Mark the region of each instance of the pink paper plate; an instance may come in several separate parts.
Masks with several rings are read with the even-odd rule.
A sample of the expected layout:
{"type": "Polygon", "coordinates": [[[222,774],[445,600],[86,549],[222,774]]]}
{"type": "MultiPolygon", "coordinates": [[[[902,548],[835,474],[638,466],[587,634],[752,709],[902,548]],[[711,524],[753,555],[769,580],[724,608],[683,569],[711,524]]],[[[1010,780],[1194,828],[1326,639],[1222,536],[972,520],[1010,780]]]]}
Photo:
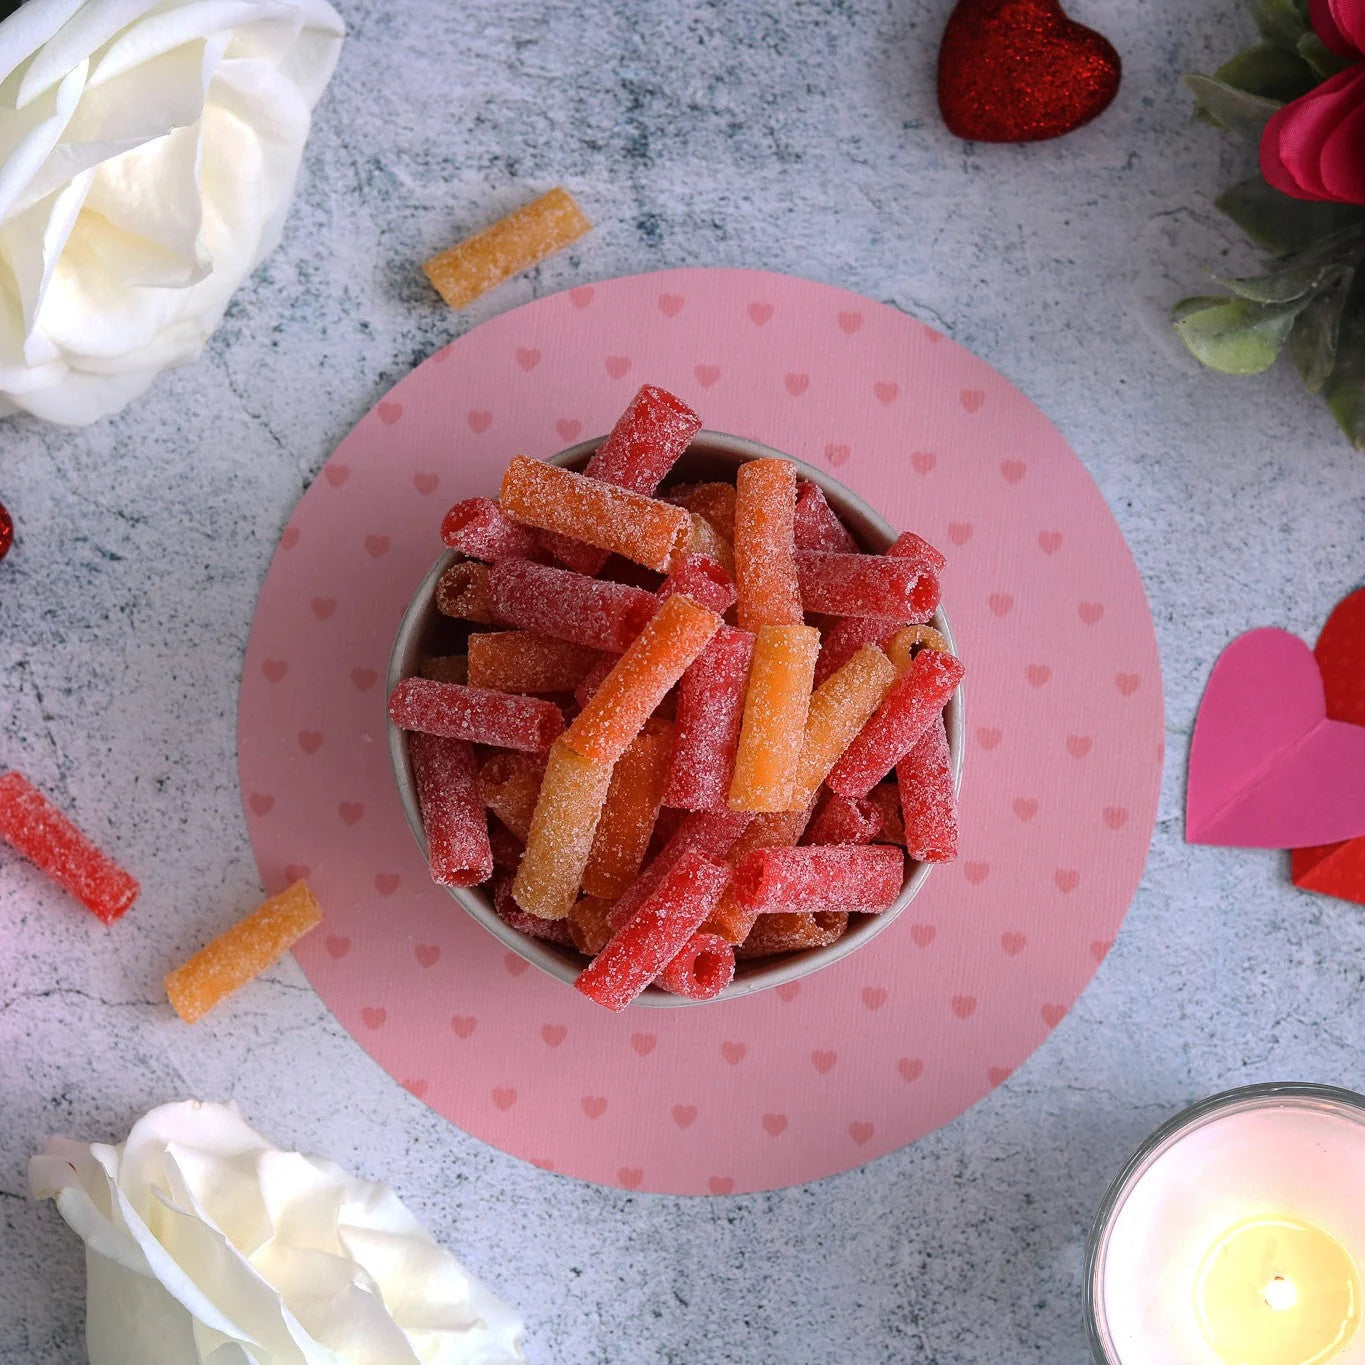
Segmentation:
{"type": "Polygon", "coordinates": [[[342,443],[292,515],[261,594],[245,660],[239,719],[240,776],[253,850],[267,888],[306,873],[328,920],[298,947],[297,959],[338,1020],[393,1077],[467,1132],[545,1168],[628,1189],[713,1195],[773,1188],[844,1171],[932,1132],[1002,1082],[1061,1020],[1109,949],[1140,877],[1155,819],[1164,731],[1154,629],[1137,572],[1116,523],[1080,462],[1040,411],[984,362],[899,311],[828,286],[749,270],[681,270],[607,281],[543,299],[494,319],[445,348],[397,385],[342,443]],[[382,679],[394,631],[413,589],[438,552],[440,515],[458,497],[493,492],[512,453],[542,456],[607,428],[644,381],[668,386],[697,408],[708,427],[752,437],[832,470],[892,521],[936,540],[950,557],[943,593],[968,670],[961,861],[936,871],[906,914],[866,948],[808,980],[742,1000],[687,1010],[610,1015],[508,954],[430,882],[404,822],[388,764],[382,679]]]}

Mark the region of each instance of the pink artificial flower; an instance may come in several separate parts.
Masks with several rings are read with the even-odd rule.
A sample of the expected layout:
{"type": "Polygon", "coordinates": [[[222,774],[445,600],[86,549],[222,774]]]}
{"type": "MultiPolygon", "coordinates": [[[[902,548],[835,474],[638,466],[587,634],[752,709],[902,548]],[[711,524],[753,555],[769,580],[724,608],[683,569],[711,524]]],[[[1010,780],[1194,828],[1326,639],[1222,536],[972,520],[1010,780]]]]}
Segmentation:
{"type": "Polygon", "coordinates": [[[1318,36],[1331,51],[1356,63],[1277,111],[1264,128],[1260,148],[1261,174],[1272,187],[1295,198],[1365,204],[1365,0],[1309,0],[1309,17],[1318,36]]]}

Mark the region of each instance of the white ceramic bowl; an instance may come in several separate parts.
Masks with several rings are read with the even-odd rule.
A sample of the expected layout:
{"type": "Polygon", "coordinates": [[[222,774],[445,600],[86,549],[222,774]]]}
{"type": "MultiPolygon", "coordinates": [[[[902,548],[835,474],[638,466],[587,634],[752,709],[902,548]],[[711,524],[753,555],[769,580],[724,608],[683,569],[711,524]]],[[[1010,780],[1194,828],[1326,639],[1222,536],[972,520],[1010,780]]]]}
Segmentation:
{"type": "MultiPolygon", "coordinates": [[[[888,926],[921,891],[934,865],[913,862],[899,898],[884,914],[851,916],[847,932],[832,945],[738,964],[734,981],[716,1000],[733,999],[804,977],[856,951],[888,926]]],[[[404,678],[418,673],[424,657],[460,652],[466,628],[434,608],[436,580],[461,556],[449,551],[438,559],[416,590],[400,624],[390,660],[387,683],[389,693],[404,678]]],[[[585,960],[571,950],[520,934],[497,916],[485,889],[448,888],[454,899],[492,935],[525,960],[563,983],[573,983],[585,960]]],[[[702,430],[674,468],[669,482],[732,481],[736,467],[745,461],[766,457],[793,458],[747,438],[702,430]]],[[[828,474],[795,459],[799,476],[816,484],[865,551],[879,552],[891,544],[899,533],[862,500],[828,474]]],[[[404,812],[415,839],[425,854],[425,842],[404,731],[389,723],[389,739],[392,764],[404,812]]],[[[965,727],[961,687],[946,706],[945,717],[955,785],[960,786],[965,727]]],[[[580,469],[605,437],[596,437],[557,454],[551,463],[580,469]]],[[[680,1007],[703,1004],[650,987],[633,1003],[647,1007],[680,1007]]],[[[946,616],[941,608],[931,622],[957,650],[946,616]]]]}

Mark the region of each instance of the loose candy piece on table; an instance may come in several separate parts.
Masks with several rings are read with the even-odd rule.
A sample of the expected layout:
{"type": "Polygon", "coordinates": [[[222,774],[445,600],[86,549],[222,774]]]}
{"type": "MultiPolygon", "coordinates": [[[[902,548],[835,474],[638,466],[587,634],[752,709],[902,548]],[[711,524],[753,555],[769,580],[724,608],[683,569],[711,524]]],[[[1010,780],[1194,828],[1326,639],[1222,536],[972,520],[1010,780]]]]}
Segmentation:
{"type": "Polygon", "coordinates": [[[726,542],[734,545],[736,493],[734,485],[721,482],[675,486],[664,495],[667,500],[674,502],[707,521],[726,542]]]}
{"type": "Polygon", "coordinates": [[[419,670],[421,677],[434,681],[461,684],[468,683],[468,660],[466,655],[431,656],[422,660],[419,670]]]}
{"type": "Polygon", "coordinates": [[[728,802],[732,808],[757,812],[786,810],[791,803],[806,723],[816,660],[821,643],[817,629],[801,625],[764,625],[757,633],[728,802]]]}
{"type": "Polygon", "coordinates": [[[471,745],[463,740],[415,732],[408,737],[408,750],[414,773],[419,806],[427,847],[430,873],[436,884],[460,887],[476,885],[486,880],[493,872],[493,854],[488,831],[488,823],[479,783],[476,759],[471,745]]]}
{"type": "Polygon", "coordinates": [[[691,518],[683,508],[559,467],[520,455],[513,458],[503,476],[499,503],[506,514],[525,524],[578,540],[659,572],[667,572],[676,551],[684,546],[691,531],[691,518]]]}
{"type": "Polygon", "coordinates": [[[548,693],[571,692],[597,662],[599,654],[587,647],[534,632],[514,631],[472,633],[468,641],[468,681],[471,686],[516,693],[548,693]]]}
{"type": "Polygon", "coordinates": [[[690,552],[679,556],[673,569],[660,587],[658,594],[661,600],[678,593],[691,597],[694,601],[721,616],[735,603],[736,593],[733,578],[723,565],[711,556],[690,552]]]}
{"type": "Polygon", "coordinates": [[[939,631],[929,625],[913,625],[897,630],[886,646],[886,653],[896,667],[902,670],[907,667],[919,648],[925,648],[944,653],[950,652],[947,640],[939,631]]]}
{"type": "Polygon", "coordinates": [[[697,1001],[714,999],[732,983],[735,972],[735,956],[733,946],[720,936],[699,931],[690,938],[684,947],[667,965],[657,978],[657,984],[666,991],[697,1001]]]}
{"type": "Polygon", "coordinates": [[[812,846],[758,849],[748,854],[735,866],[733,889],[742,907],[759,913],[794,911],[854,911],[874,914],[885,910],[898,898],[904,882],[904,853],[891,845],[862,845],[858,846],[812,846]]]}
{"type": "Polygon", "coordinates": [[[475,561],[462,561],[451,566],[438,580],[435,593],[435,603],[439,611],[450,617],[469,620],[481,624],[495,624],[499,618],[492,604],[489,586],[489,570],[487,566],[475,561]]]}
{"type": "Polygon", "coordinates": [[[861,649],[871,643],[886,652],[901,623],[868,617],[845,617],[837,620],[823,631],[821,648],[814,680],[816,686],[821,685],[861,649]]]}
{"type": "Polygon", "coordinates": [[[578,754],[561,739],[552,746],[531,823],[525,850],[512,888],[517,904],[526,911],[546,919],[566,918],[576,898],[609,787],[613,764],[598,762],[578,754]]]}
{"type": "Polygon", "coordinates": [[[81,902],[106,925],[113,923],[129,908],[139,893],[139,883],[101,850],[16,770],[0,774],[0,838],[81,902]]]}
{"type": "Polygon", "coordinates": [[[575,980],[576,989],[613,1011],[620,1011],[636,998],[684,947],[714,907],[731,875],[730,867],[689,851],[679,859],[635,912],[575,980]]]}
{"type": "Polygon", "coordinates": [[[171,1004],[184,1023],[194,1023],[227,996],[267,969],[299,940],[322,921],[321,909],[304,881],[297,881],[281,894],[268,900],[165,977],[165,989],[171,1004]]]}
{"type": "Polygon", "coordinates": [[[494,911],[502,921],[520,933],[533,938],[567,947],[574,947],[573,935],[566,920],[548,920],[527,913],[520,908],[513,897],[510,878],[499,878],[494,887],[493,902],[494,911]]]}
{"type": "Polygon", "coordinates": [[[873,617],[898,622],[927,622],[939,605],[940,590],[938,580],[930,570],[908,559],[860,554],[800,552],[795,557],[802,606],[808,612],[839,616],[873,617]]]}
{"type": "Polygon", "coordinates": [[[798,484],[798,491],[795,508],[794,539],[797,550],[845,553],[859,553],[859,546],[849,530],[830,507],[821,488],[812,482],[801,480],[798,484]]]}
{"type": "Polygon", "coordinates": [[[793,810],[802,810],[812,801],[830,770],[871,716],[897,676],[897,671],[887,656],[874,646],[864,647],[814,691],[810,699],[801,752],[789,806],[793,810]]]}
{"type": "Polygon", "coordinates": [[[731,784],[754,643],[752,634],[723,625],[683,676],[679,686],[674,747],[664,800],[668,806],[697,811],[725,809],[731,784]]]}
{"type": "Polygon", "coordinates": [[[794,524],[796,492],[796,469],[788,459],[766,458],[743,463],[737,471],[734,535],[735,575],[738,595],[737,625],[752,632],[765,625],[796,626],[805,621],[795,563],[794,524]]]}
{"type": "Polygon", "coordinates": [[[881,827],[878,833],[873,836],[874,841],[902,845],[906,842],[898,785],[896,781],[883,781],[872,788],[865,799],[876,807],[880,815],[881,827]]]}
{"type": "MultiPolygon", "coordinates": [[[[734,866],[755,849],[795,846],[801,838],[811,814],[808,810],[801,812],[776,812],[757,815],[732,844],[725,860],[734,866]]],[[[744,943],[760,912],[748,909],[738,901],[732,884],[726,890],[716,908],[704,926],[705,931],[716,933],[732,944],[744,943]]]]}
{"type": "Polygon", "coordinates": [[[803,840],[807,845],[853,845],[867,843],[878,836],[882,829],[882,816],[879,808],[869,797],[851,801],[835,792],[828,792],[812,820],[803,840]]]}
{"type": "Polygon", "coordinates": [[[721,624],[720,617],[683,595],[667,597],[651,621],[630,645],[567,730],[564,742],[586,757],[609,763],[619,758],[670,689],[707,644],[721,624]]]}
{"type": "Polygon", "coordinates": [[[828,786],[850,799],[867,795],[911,749],[933,719],[939,714],[963,678],[964,667],[954,655],[925,650],[918,654],[892,685],[876,712],[828,775],[828,786]]]}
{"type": "Polygon", "coordinates": [[[674,739],[674,728],[670,723],[653,721],[633,740],[617,762],[582,881],[584,893],[606,900],[615,900],[628,889],[637,876],[647,850],[662,801],[674,739]]]}
{"type": "Polygon", "coordinates": [[[949,862],[956,858],[958,850],[957,800],[953,781],[951,759],[945,727],[941,716],[931,722],[913,748],[896,766],[903,821],[904,844],[909,857],[926,862],[949,862]]]}
{"type": "Polygon", "coordinates": [[[739,960],[750,960],[782,953],[801,951],[828,946],[839,939],[847,929],[848,914],[844,912],[790,913],[762,914],[757,918],[749,935],[734,953],[739,960]]]}
{"type": "Polygon", "coordinates": [[[534,531],[508,517],[496,501],[485,497],[473,497],[454,504],[445,515],[441,528],[441,538],[448,547],[477,560],[492,562],[507,558],[539,559],[544,557],[534,531]]]}
{"type": "Polygon", "coordinates": [[[426,679],[409,677],[398,684],[389,698],[389,717],[399,728],[503,748],[532,752],[545,752],[564,730],[563,715],[553,703],[542,699],[465,685],[442,683],[426,679]]]}
{"type": "Polygon", "coordinates": [[[571,909],[566,922],[576,950],[588,956],[595,956],[609,942],[613,932],[611,921],[612,902],[589,896],[580,896],[571,909]]]}
{"type": "Polygon", "coordinates": [[[479,770],[480,789],[484,803],[523,845],[526,841],[546,764],[540,757],[522,752],[499,752],[490,756],[479,770]]]}
{"type": "Polygon", "coordinates": [[[617,655],[624,651],[652,617],[660,604],[653,592],[615,582],[593,579],[566,569],[516,560],[503,560],[488,570],[488,587],[493,610],[507,624],[617,655]]]}
{"type": "Polygon", "coordinates": [[[512,276],[526,270],[583,236],[592,226],[572,196],[559,186],[473,235],[433,257],[422,266],[426,276],[451,308],[461,309],[512,276]]]}

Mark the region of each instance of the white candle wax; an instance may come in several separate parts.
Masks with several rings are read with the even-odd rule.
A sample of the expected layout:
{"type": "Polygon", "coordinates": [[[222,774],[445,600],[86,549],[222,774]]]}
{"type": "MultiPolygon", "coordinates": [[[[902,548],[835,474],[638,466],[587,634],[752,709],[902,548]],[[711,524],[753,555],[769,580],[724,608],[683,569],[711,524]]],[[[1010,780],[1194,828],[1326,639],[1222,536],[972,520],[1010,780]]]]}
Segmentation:
{"type": "Polygon", "coordinates": [[[1365,1102],[1349,1094],[1306,1087],[1256,1087],[1196,1108],[1186,1123],[1160,1140],[1126,1176],[1092,1250],[1093,1325],[1100,1346],[1113,1365],[1343,1365],[1365,1365],[1358,1267],[1365,1266],[1365,1102]]]}

